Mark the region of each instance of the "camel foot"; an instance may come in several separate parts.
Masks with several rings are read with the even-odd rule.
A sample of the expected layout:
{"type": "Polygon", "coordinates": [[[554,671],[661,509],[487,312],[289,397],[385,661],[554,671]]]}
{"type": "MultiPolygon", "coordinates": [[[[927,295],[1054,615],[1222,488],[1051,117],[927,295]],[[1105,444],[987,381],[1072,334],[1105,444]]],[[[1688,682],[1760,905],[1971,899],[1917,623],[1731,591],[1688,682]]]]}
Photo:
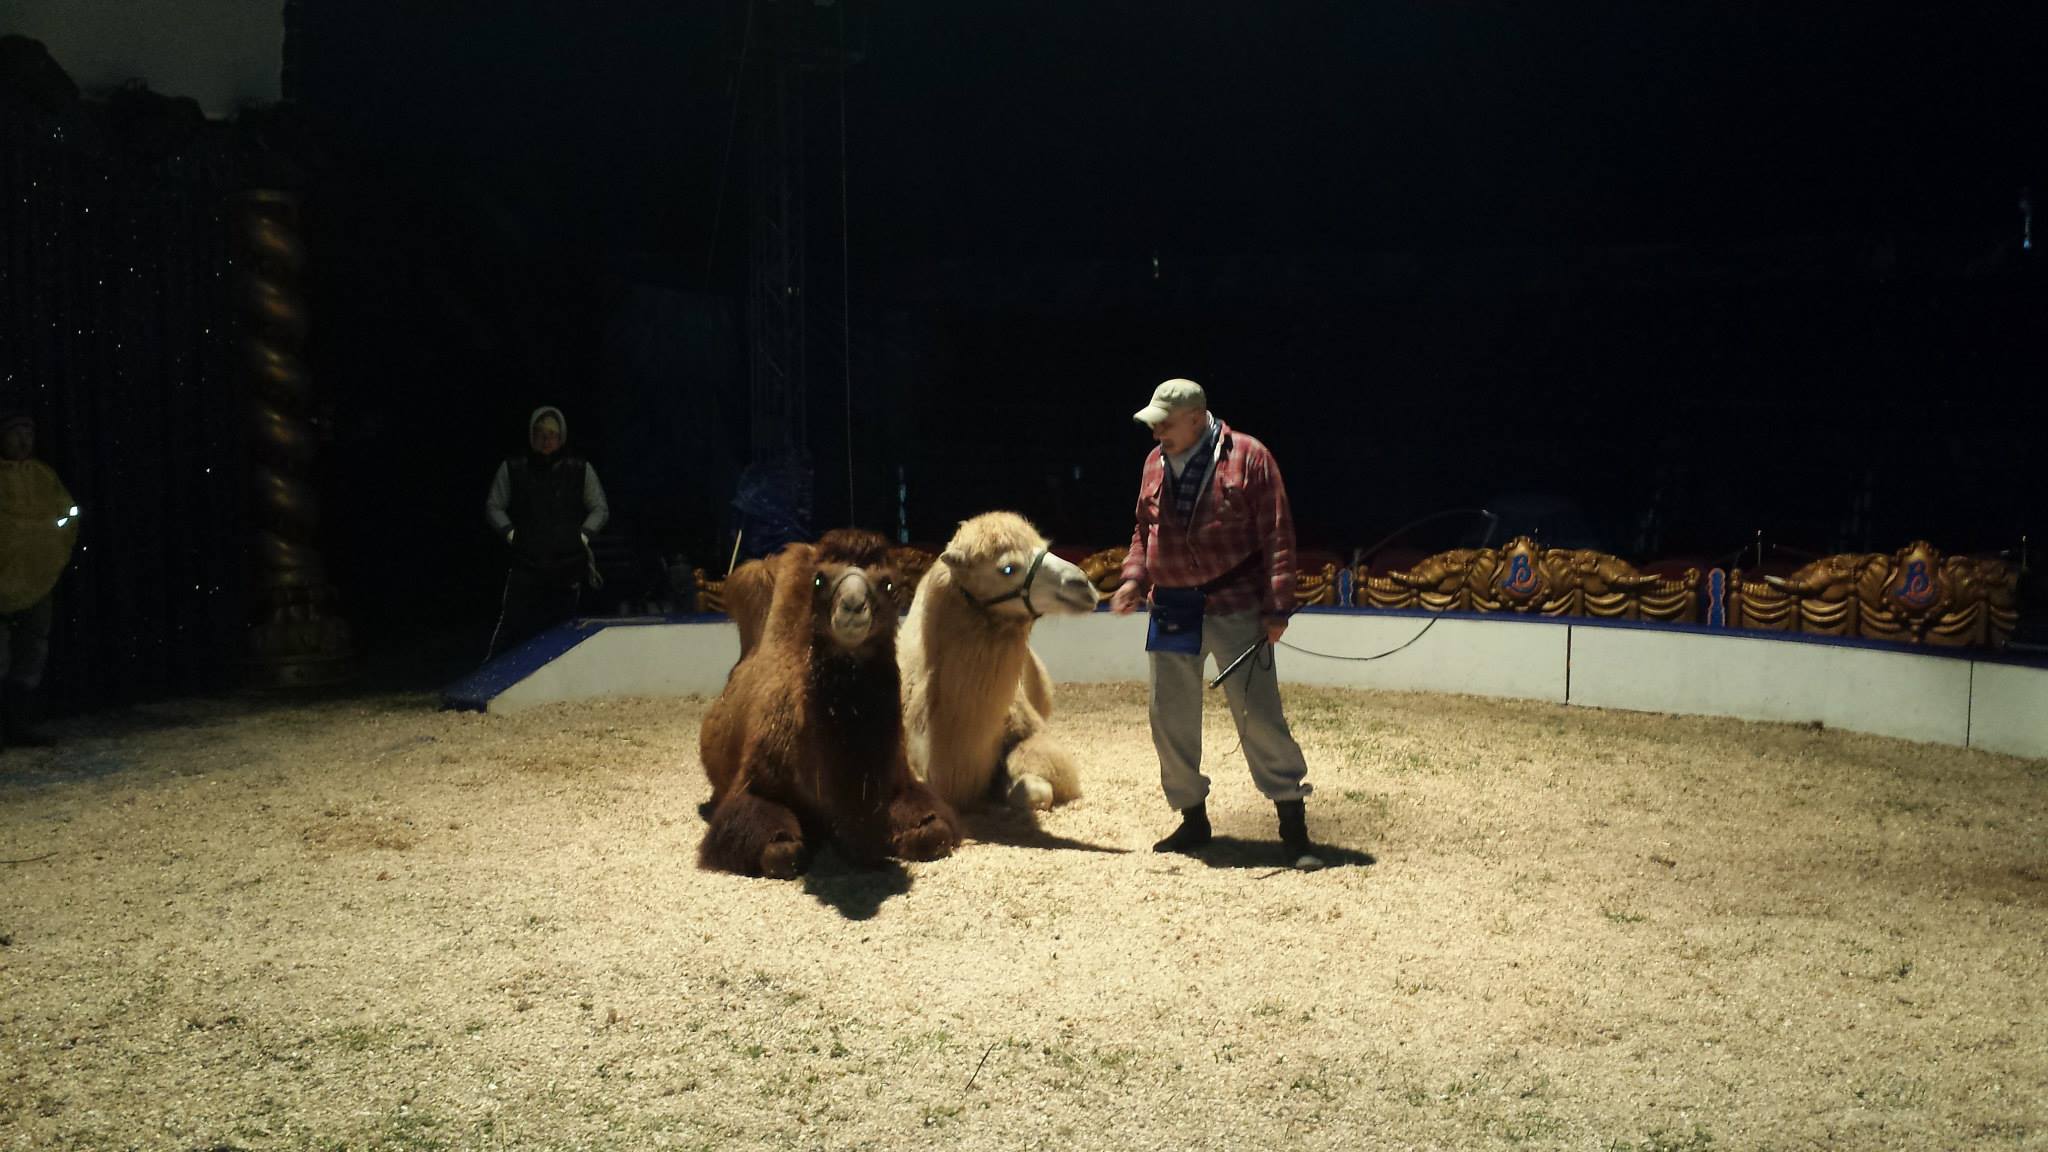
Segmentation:
{"type": "Polygon", "coordinates": [[[1054,790],[1052,784],[1042,777],[1032,774],[1023,774],[1013,778],[1008,787],[1006,799],[1010,807],[1022,810],[1048,810],[1054,803],[1054,790]]]}
{"type": "Polygon", "coordinates": [[[895,855],[901,859],[919,861],[936,860],[950,855],[957,845],[957,837],[942,819],[935,814],[925,817],[918,825],[899,831],[895,838],[895,855]]]}
{"type": "Polygon", "coordinates": [[[807,863],[802,842],[797,840],[776,840],[762,850],[761,863],[762,873],[765,877],[780,879],[791,879],[801,874],[807,863]]]}

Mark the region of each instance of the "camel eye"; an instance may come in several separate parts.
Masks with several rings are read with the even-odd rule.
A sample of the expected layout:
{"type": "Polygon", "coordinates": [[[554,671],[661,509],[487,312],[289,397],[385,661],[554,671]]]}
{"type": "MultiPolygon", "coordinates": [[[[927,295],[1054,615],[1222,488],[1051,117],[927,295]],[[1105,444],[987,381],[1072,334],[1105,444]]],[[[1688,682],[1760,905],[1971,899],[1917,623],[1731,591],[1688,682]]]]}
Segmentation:
{"type": "Polygon", "coordinates": [[[1007,577],[1013,575],[1016,570],[1015,565],[1011,564],[1004,564],[1000,570],[1000,574],[1007,577]]]}
{"type": "Polygon", "coordinates": [[[819,589],[825,588],[826,582],[822,574],[814,576],[814,588],[819,589]]]}
{"type": "Polygon", "coordinates": [[[881,583],[881,588],[884,593],[892,593],[894,585],[892,580],[883,580],[881,583]]]}

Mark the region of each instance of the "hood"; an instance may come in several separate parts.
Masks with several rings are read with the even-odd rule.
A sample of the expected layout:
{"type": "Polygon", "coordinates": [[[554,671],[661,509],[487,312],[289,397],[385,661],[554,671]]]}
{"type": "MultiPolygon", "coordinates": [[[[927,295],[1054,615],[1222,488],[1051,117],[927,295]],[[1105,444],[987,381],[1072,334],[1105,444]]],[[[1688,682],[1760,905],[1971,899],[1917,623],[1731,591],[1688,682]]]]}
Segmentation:
{"type": "Polygon", "coordinates": [[[532,411],[528,423],[529,440],[534,427],[544,416],[553,416],[561,430],[563,444],[565,448],[569,440],[569,432],[567,426],[566,419],[558,408],[551,406],[541,406],[532,411]]]}

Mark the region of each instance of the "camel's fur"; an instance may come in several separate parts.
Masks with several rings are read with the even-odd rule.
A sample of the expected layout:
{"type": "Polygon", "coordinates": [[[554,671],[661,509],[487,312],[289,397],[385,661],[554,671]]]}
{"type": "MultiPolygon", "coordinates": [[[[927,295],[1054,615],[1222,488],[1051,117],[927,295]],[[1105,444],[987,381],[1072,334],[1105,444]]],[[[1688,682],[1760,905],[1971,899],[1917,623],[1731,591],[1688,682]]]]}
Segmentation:
{"type": "Polygon", "coordinates": [[[985,603],[1018,587],[1045,541],[1027,519],[1010,512],[990,512],[964,522],[918,587],[898,645],[910,763],[942,799],[960,808],[977,808],[999,792],[1012,806],[1042,808],[1074,799],[1081,793],[1075,761],[1044,731],[1052,697],[1049,673],[1028,644],[1036,610],[1043,615],[1092,612],[1098,594],[1077,566],[1047,554],[1033,583],[1029,607],[1021,600],[985,603]]]}
{"type": "Polygon", "coordinates": [[[745,874],[789,877],[804,871],[818,843],[830,837],[856,862],[871,865],[887,855],[931,860],[949,854],[960,840],[957,816],[910,772],[905,750],[895,649],[898,619],[893,599],[882,589],[888,570],[817,561],[813,546],[795,543],[777,556],[771,601],[757,647],[737,664],[700,726],[700,757],[714,793],[704,809],[710,823],[699,849],[700,866],[745,874]]]}

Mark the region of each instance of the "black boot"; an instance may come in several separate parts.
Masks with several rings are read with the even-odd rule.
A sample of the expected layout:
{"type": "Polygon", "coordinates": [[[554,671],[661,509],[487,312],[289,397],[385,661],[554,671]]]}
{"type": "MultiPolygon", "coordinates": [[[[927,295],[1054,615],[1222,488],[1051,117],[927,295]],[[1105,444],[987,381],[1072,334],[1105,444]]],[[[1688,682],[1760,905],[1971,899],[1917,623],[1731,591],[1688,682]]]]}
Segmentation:
{"type": "Polygon", "coordinates": [[[4,691],[4,698],[0,698],[0,724],[5,730],[4,742],[19,747],[48,747],[52,741],[34,725],[36,699],[33,691],[16,685],[7,685],[4,691]]]}
{"type": "Polygon", "coordinates": [[[1154,851],[1164,853],[1183,853],[1190,852],[1209,843],[1212,836],[1204,802],[1182,810],[1182,823],[1174,832],[1154,845],[1154,851]]]}
{"type": "Polygon", "coordinates": [[[1306,827],[1304,800],[1276,801],[1281,842],[1292,859],[1292,865],[1296,870],[1311,871],[1323,868],[1323,862],[1309,838],[1306,827]]]}

